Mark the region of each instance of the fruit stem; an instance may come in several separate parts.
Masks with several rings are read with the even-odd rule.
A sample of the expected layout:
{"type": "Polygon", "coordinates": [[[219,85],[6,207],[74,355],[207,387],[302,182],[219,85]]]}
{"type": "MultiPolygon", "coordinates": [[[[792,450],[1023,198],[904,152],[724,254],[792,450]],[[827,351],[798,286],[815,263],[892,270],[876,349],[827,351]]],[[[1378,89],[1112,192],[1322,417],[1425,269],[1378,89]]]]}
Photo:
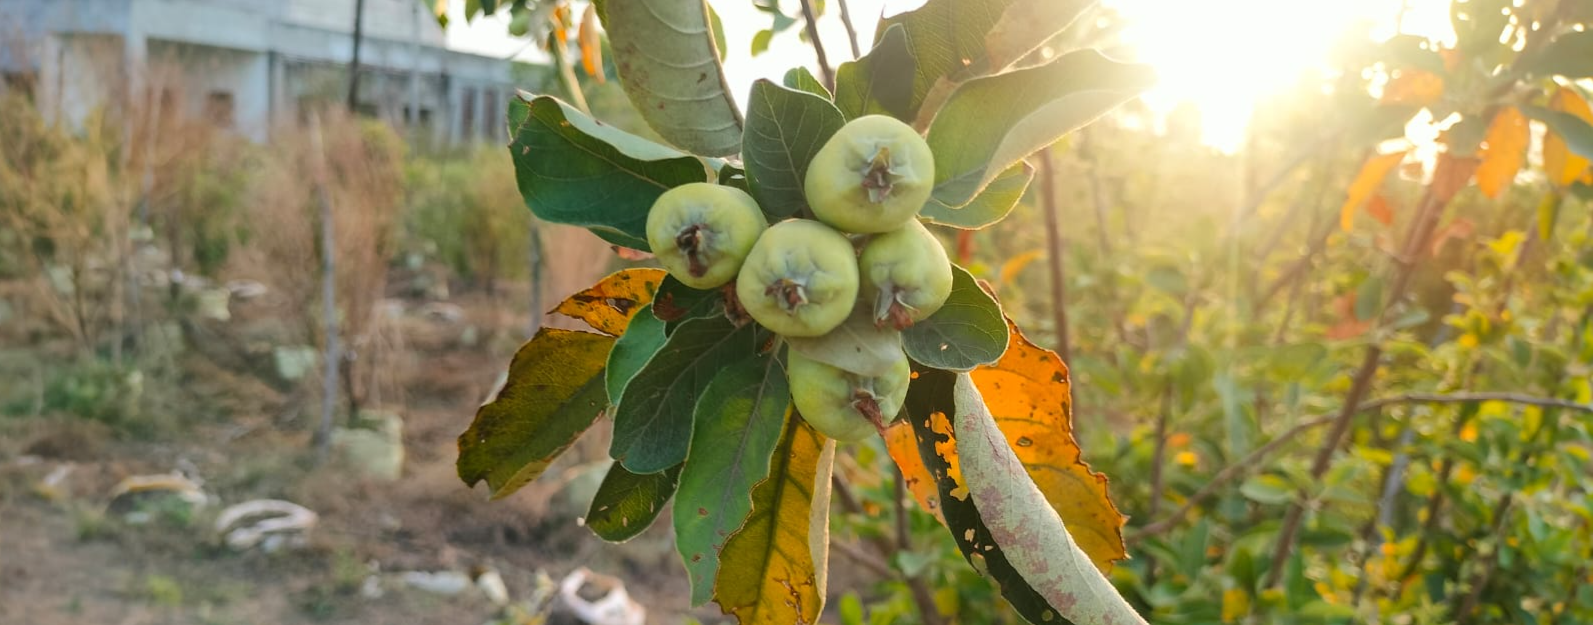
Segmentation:
{"type": "Polygon", "coordinates": [[[702,277],[708,269],[707,264],[704,258],[706,250],[705,240],[706,236],[705,229],[702,224],[693,224],[680,231],[675,238],[675,244],[686,255],[688,262],[688,271],[694,277],[702,277]]]}
{"type": "Polygon", "coordinates": [[[890,151],[888,147],[880,146],[863,172],[862,186],[868,193],[869,201],[876,204],[881,203],[891,194],[893,183],[891,169],[890,151]]]}

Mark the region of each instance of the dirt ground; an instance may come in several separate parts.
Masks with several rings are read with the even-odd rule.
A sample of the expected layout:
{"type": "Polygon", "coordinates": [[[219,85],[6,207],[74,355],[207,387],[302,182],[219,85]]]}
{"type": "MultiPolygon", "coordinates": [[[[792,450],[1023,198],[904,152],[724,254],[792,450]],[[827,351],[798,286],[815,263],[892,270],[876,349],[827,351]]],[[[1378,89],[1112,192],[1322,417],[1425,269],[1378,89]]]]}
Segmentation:
{"type": "MultiPolygon", "coordinates": [[[[602,471],[607,432],[593,431],[538,482],[506,500],[487,502],[483,489],[469,490],[454,475],[455,437],[466,427],[516,347],[527,320],[506,316],[483,295],[455,299],[464,318],[449,321],[418,313],[422,302],[407,301],[395,327],[403,349],[389,360],[400,398],[383,406],[403,416],[405,455],[402,478],[392,483],[360,478],[338,465],[313,466],[308,433],[317,413],[316,402],[275,388],[196,347],[177,356],[180,419],[150,435],[135,437],[105,425],[65,415],[0,418],[0,624],[110,624],[489,623],[503,613],[476,589],[445,596],[405,585],[398,577],[404,571],[500,572],[514,601],[530,597],[541,574],[556,581],[580,566],[618,577],[648,610],[648,623],[722,622],[714,606],[690,610],[686,578],[673,550],[667,521],[625,545],[606,545],[577,523],[602,471]],[[229,550],[210,527],[219,507],[258,498],[280,498],[302,504],[321,515],[308,547],[271,553],[229,550]],[[105,510],[111,490],[125,476],[180,470],[197,475],[212,502],[187,516],[134,525],[105,510]],[[63,479],[46,486],[46,475],[67,470],[63,479]]],[[[550,623],[570,620],[555,613],[550,623]]]]}

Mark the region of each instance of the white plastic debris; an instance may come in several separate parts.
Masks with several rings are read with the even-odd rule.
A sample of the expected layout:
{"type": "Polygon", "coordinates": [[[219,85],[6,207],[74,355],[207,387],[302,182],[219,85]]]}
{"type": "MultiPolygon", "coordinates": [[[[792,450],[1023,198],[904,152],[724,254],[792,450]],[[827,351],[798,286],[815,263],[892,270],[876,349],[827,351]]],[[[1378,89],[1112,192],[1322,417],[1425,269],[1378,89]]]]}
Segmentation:
{"type": "Polygon", "coordinates": [[[223,510],[218,517],[215,524],[216,531],[223,534],[226,544],[234,549],[243,550],[259,545],[264,551],[271,552],[286,547],[301,547],[307,543],[308,533],[318,522],[318,515],[307,508],[288,501],[263,499],[250,501],[231,506],[223,510]]]}
{"type": "Polygon", "coordinates": [[[130,523],[141,524],[152,520],[151,508],[160,507],[155,503],[161,500],[170,501],[169,505],[191,509],[204,506],[209,500],[197,482],[177,472],[166,474],[136,475],[122,480],[111,490],[108,508],[109,513],[120,515],[130,523]]]}
{"type": "Polygon", "coordinates": [[[472,581],[468,575],[457,571],[439,571],[435,572],[419,571],[405,571],[399,576],[405,584],[418,589],[442,595],[457,595],[472,587],[472,581]]]}
{"type": "Polygon", "coordinates": [[[580,620],[591,625],[644,625],[646,618],[645,608],[630,598],[622,583],[616,578],[594,573],[583,567],[572,572],[560,582],[560,597],[564,605],[580,620]],[[595,586],[609,588],[607,594],[595,601],[588,601],[580,596],[579,590],[589,581],[595,586]]]}
{"type": "Polygon", "coordinates": [[[250,280],[233,280],[226,283],[225,288],[230,292],[231,296],[242,301],[251,300],[265,295],[269,292],[269,288],[261,282],[250,280]]]}
{"type": "Polygon", "coordinates": [[[476,577],[475,584],[492,603],[499,606],[505,606],[510,602],[509,592],[506,585],[499,572],[495,569],[487,569],[476,577]]]}

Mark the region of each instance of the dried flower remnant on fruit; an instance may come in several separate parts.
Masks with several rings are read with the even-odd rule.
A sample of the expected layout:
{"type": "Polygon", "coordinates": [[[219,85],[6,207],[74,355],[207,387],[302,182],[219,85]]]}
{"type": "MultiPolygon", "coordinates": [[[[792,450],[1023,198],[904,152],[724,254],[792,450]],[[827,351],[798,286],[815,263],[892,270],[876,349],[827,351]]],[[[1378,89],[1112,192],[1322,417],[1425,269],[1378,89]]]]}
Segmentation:
{"type": "Polygon", "coordinates": [[[846,237],[821,223],[808,220],[789,220],[772,226],[761,236],[748,254],[735,283],[737,296],[747,313],[760,324],[782,336],[811,337],[826,334],[844,321],[856,300],[858,291],[858,270],[854,248],[846,237]]]}
{"type": "Polygon", "coordinates": [[[856,374],[810,358],[793,349],[788,356],[788,371],[793,401],[797,409],[809,423],[825,435],[840,441],[857,441],[877,433],[883,433],[885,425],[900,412],[911,377],[910,366],[905,358],[899,359],[886,375],[874,377],[856,374]]]}
{"type": "Polygon", "coordinates": [[[838,130],[815,155],[805,175],[804,189],[808,202],[818,219],[845,232],[860,233],[880,233],[900,228],[913,218],[928,200],[933,187],[934,171],[933,155],[923,137],[903,122],[884,115],[871,115],[855,119],[838,130]]]}
{"type": "Polygon", "coordinates": [[[709,289],[723,285],[734,279],[750,249],[768,224],[754,199],[739,189],[707,183],[691,183],[668,190],[656,200],[648,215],[647,226],[648,242],[659,262],[678,280],[692,288],[709,289]]]}
{"type": "Polygon", "coordinates": [[[902,228],[875,237],[864,246],[860,259],[860,274],[862,290],[871,301],[872,312],[876,326],[904,329],[938,311],[949,296],[953,277],[949,258],[941,245],[924,225],[914,220],[902,228]]]}

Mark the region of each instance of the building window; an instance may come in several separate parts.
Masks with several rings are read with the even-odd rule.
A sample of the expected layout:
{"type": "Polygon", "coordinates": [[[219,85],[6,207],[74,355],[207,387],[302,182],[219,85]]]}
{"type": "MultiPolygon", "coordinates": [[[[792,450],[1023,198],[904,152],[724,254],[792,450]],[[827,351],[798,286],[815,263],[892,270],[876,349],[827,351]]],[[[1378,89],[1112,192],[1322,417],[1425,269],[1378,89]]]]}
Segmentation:
{"type": "Polygon", "coordinates": [[[463,89],[461,100],[460,125],[460,135],[462,139],[469,139],[474,135],[476,128],[476,92],[474,88],[467,87],[463,89]]]}
{"type": "Polygon", "coordinates": [[[484,111],[482,123],[482,136],[490,141],[497,139],[494,129],[498,126],[499,121],[498,100],[498,94],[496,90],[486,88],[483,92],[484,103],[484,111]]]}
{"type": "Polygon", "coordinates": [[[221,128],[233,128],[235,121],[234,116],[235,102],[233,93],[226,91],[213,91],[207,94],[204,113],[206,118],[213,124],[221,128]]]}
{"type": "Polygon", "coordinates": [[[419,116],[417,120],[410,106],[406,105],[403,109],[404,119],[405,123],[409,125],[430,126],[433,113],[432,109],[423,107],[419,109],[419,116]]]}

